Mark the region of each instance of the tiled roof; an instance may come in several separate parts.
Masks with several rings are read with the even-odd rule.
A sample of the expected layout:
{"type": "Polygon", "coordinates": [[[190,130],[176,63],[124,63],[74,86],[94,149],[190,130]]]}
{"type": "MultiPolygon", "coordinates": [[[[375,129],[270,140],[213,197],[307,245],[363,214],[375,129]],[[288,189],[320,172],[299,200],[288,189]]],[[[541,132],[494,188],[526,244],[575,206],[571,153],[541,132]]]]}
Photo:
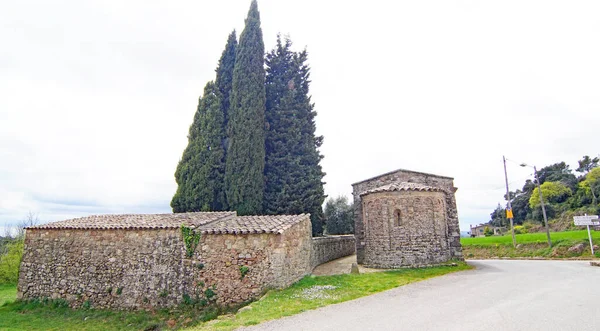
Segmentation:
{"type": "Polygon", "coordinates": [[[402,182],[400,183],[394,183],[381,186],[373,189],[367,190],[359,194],[362,196],[366,194],[378,192],[402,191],[443,191],[443,189],[437,187],[433,187],[417,183],[402,182]]]}
{"type": "Polygon", "coordinates": [[[205,234],[247,234],[270,233],[280,234],[290,227],[305,219],[309,218],[310,214],[290,215],[256,216],[237,216],[236,212],[193,212],[191,213],[153,214],[97,215],[67,220],[29,227],[26,229],[155,229],[172,229],[179,228],[182,224],[195,227],[205,234]]]}
{"type": "Polygon", "coordinates": [[[407,173],[418,174],[430,177],[442,178],[447,179],[453,180],[454,178],[446,176],[437,175],[423,172],[409,170],[403,169],[397,169],[393,171],[392,171],[362,180],[358,182],[351,184],[352,186],[375,179],[385,176],[397,173],[407,173]]]}
{"type": "Polygon", "coordinates": [[[183,224],[190,226],[199,226],[222,219],[232,218],[236,217],[236,212],[192,212],[188,213],[158,214],[133,214],[111,215],[96,215],[60,221],[36,226],[28,227],[28,229],[165,229],[178,228],[183,224]]]}
{"type": "Polygon", "coordinates": [[[285,215],[263,216],[242,216],[234,217],[211,223],[199,227],[203,234],[246,234],[269,233],[273,233],[280,234],[290,227],[305,219],[309,219],[309,214],[302,214],[298,215],[285,215]]]}

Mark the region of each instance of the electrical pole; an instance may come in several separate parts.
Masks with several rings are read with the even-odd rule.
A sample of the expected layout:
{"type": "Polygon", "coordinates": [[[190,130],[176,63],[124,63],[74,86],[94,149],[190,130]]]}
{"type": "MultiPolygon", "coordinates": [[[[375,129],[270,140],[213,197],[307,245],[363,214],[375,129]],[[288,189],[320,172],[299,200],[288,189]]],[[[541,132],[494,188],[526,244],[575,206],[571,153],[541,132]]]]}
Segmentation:
{"type": "Polygon", "coordinates": [[[512,237],[513,247],[516,247],[516,239],[514,231],[513,220],[512,206],[511,205],[509,190],[507,175],[506,164],[506,160],[504,156],[503,155],[504,171],[505,175],[506,191],[507,206],[506,215],[507,217],[510,221],[511,233],[512,237]]]}
{"type": "Polygon", "coordinates": [[[538,189],[540,197],[540,201],[544,220],[547,237],[549,247],[552,247],[552,245],[547,217],[547,216],[543,199],[543,196],[539,179],[536,167],[534,165],[534,172],[538,189]]]}

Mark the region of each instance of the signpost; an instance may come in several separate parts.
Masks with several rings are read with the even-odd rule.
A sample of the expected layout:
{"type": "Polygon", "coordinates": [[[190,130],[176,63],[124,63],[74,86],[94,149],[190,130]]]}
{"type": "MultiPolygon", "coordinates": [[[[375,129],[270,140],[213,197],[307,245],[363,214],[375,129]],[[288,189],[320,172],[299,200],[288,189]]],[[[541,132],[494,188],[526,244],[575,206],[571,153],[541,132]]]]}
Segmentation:
{"type": "Polygon", "coordinates": [[[595,226],[600,225],[599,215],[589,215],[588,217],[587,213],[585,216],[574,216],[574,221],[575,225],[583,226],[583,225],[587,226],[588,235],[590,244],[591,252],[594,256],[594,252],[592,239],[590,231],[590,225],[595,226]]]}

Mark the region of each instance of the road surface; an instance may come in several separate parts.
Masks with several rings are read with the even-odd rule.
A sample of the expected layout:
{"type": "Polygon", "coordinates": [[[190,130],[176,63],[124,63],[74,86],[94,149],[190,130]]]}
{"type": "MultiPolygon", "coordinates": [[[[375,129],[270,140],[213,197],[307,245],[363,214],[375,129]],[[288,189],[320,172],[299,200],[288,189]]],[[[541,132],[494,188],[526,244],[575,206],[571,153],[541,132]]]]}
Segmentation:
{"type": "Polygon", "coordinates": [[[509,330],[600,330],[600,267],[593,267],[582,261],[539,261],[487,260],[483,261],[468,261],[477,269],[452,274],[408,285],[359,299],[325,307],[243,329],[247,331],[270,330],[336,330],[350,331],[355,330],[509,330]]]}

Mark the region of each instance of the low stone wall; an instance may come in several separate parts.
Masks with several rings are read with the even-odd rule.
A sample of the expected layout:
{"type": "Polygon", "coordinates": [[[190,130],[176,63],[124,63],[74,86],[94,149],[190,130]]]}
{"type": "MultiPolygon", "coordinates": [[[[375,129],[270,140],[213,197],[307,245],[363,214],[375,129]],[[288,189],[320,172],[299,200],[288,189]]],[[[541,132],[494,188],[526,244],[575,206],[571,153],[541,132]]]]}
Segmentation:
{"type": "Polygon", "coordinates": [[[26,299],[41,298],[64,299],[70,302],[72,306],[77,307],[88,301],[95,308],[136,308],[150,303],[162,307],[175,305],[182,301],[182,292],[186,286],[185,267],[183,263],[184,247],[180,229],[146,230],[137,230],[27,229],[26,234],[23,259],[20,270],[18,289],[18,297],[26,299]]]}
{"type": "Polygon", "coordinates": [[[95,308],[124,309],[137,309],[171,307],[186,301],[203,300],[223,306],[235,304],[257,298],[267,289],[287,287],[312,271],[309,258],[311,249],[311,225],[308,217],[280,234],[269,233],[255,234],[203,234],[192,256],[188,258],[180,229],[114,229],[96,230],[74,229],[27,229],[24,253],[19,276],[18,297],[24,299],[43,298],[66,299],[74,308],[88,303],[95,308]]]}
{"type": "Polygon", "coordinates": [[[351,255],[355,253],[355,239],[354,235],[340,235],[334,236],[316,237],[312,238],[312,248],[310,260],[311,266],[313,268],[321,264],[346,256],[351,255]]]}

